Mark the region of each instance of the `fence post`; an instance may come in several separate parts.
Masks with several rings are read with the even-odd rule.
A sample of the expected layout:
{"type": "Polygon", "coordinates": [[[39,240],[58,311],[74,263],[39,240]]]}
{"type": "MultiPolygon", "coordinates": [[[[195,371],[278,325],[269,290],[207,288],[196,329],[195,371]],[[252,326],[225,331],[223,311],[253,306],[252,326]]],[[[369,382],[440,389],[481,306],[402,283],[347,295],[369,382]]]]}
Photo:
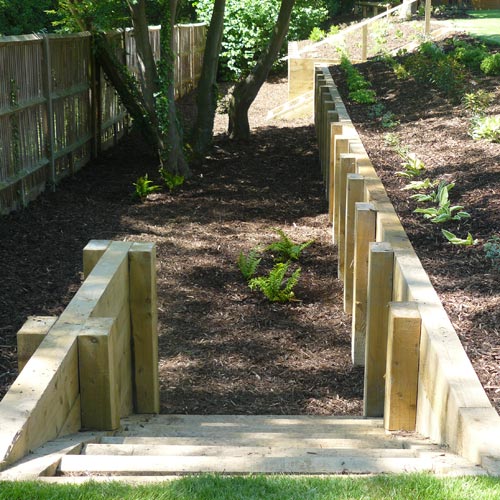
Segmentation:
{"type": "Polygon", "coordinates": [[[430,27],[431,7],[431,0],[425,0],[425,26],[424,33],[427,37],[430,33],[430,27]]]}
{"type": "Polygon", "coordinates": [[[352,360],[354,365],[363,366],[365,361],[366,314],[367,298],[367,284],[368,262],[369,243],[375,241],[376,233],[376,212],[372,204],[363,202],[355,204],[355,231],[354,254],[353,295],[352,338],[352,360]]]}
{"type": "Polygon", "coordinates": [[[111,241],[107,240],[90,240],[88,244],[84,247],[83,252],[83,274],[85,280],[89,275],[101,257],[105,252],[111,243],[111,241]]]}
{"type": "Polygon", "coordinates": [[[364,178],[361,174],[352,173],[347,175],[346,186],[346,204],[345,227],[344,273],[343,271],[344,281],[344,311],[352,315],[353,307],[353,285],[354,263],[355,218],[355,204],[358,202],[363,202],[364,196],[364,178]]]}
{"type": "Polygon", "coordinates": [[[363,63],[367,60],[368,32],[368,24],[364,24],[362,28],[362,55],[361,57],[363,63]]]}
{"type": "Polygon", "coordinates": [[[46,97],[47,107],[48,142],[48,156],[51,172],[52,191],[55,191],[56,180],[55,159],[55,152],[54,119],[52,92],[52,68],[50,50],[50,42],[49,35],[44,34],[43,39],[43,51],[45,62],[43,69],[44,91],[46,97]]]}
{"type": "Polygon", "coordinates": [[[389,309],[389,321],[384,412],[384,426],[387,431],[404,430],[411,431],[415,430],[416,418],[419,354],[421,327],[421,319],[416,302],[391,302],[389,309]]]}
{"type": "Polygon", "coordinates": [[[382,417],[384,410],[385,380],[387,349],[389,303],[392,299],[394,253],[391,244],[384,242],[372,242],[369,246],[367,297],[366,341],[365,360],[363,412],[364,417],[382,417]]]}
{"type": "Polygon", "coordinates": [[[347,175],[355,173],[356,167],[356,155],[348,153],[340,153],[339,170],[339,178],[340,184],[338,192],[339,196],[339,219],[337,234],[338,273],[338,277],[343,280],[344,276],[345,248],[346,222],[346,201],[347,175]]]}

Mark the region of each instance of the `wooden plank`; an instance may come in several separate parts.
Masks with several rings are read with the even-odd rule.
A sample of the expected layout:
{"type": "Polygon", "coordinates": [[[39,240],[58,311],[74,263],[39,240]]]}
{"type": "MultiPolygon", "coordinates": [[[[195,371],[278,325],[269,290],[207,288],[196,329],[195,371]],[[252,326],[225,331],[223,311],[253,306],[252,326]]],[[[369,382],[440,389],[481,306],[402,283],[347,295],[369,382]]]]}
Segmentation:
{"type": "MultiPolygon", "coordinates": [[[[61,474],[80,474],[143,475],[210,473],[241,474],[251,473],[295,474],[396,473],[402,473],[422,471],[438,471],[442,468],[449,469],[451,464],[447,463],[442,455],[419,458],[362,457],[346,455],[337,457],[324,456],[286,457],[210,457],[203,456],[199,457],[179,456],[173,457],[163,456],[159,457],[153,456],[103,456],[67,455],[62,457],[59,469],[61,474]]],[[[453,463],[453,468],[458,464],[453,463]]]]}
{"type": "Polygon", "coordinates": [[[204,437],[196,436],[174,436],[162,435],[162,429],[153,429],[156,437],[151,437],[151,433],[143,430],[142,435],[103,438],[101,443],[158,445],[173,446],[219,446],[223,445],[248,446],[312,448],[328,448],[345,449],[360,448],[395,449],[404,448],[403,441],[389,439],[385,436],[366,436],[361,439],[359,437],[345,438],[340,437],[332,438],[324,435],[313,437],[295,434],[289,435],[278,434],[234,433],[227,435],[222,433],[204,437]]]}
{"type": "MultiPolygon", "coordinates": [[[[345,448],[285,447],[263,446],[235,446],[229,445],[225,446],[211,445],[170,445],[138,444],[90,444],[85,446],[82,454],[89,456],[99,456],[103,455],[112,456],[195,456],[228,457],[297,457],[310,455],[336,457],[348,455],[350,456],[365,457],[369,456],[378,458],[383,457],[415,457],[427,452],[416,449],[396,448],[378,448],[374,449],[360,448],[349,449],[345,448]]],[[[434,445],[434,453],[442,453],[442,450],[434,445]]]]}
{"type": "Polygon", "coordinates": [[[329,94],[328,92],[324,94],[324,99],[322,103],[322,109],[321,118],[322,122],[321,127],[322,137],[322,147],[320,151],[320,155],[321,167],[323,176],[323,180],[326,185],[327,181],[327,171],[329,167],[330,139],[330,130],[328,118],[328,113],[334,110],[334,105],[333,101],[329,98],[329,94]]]}
{"type": "Polygon", "coordinates": [[[159,396],[157,306],[156,265],[156,246],[152,243],[134,243],[129,251],[130,283],[130,310],[133,345],[134,387],[134,405],[136,413],[158,413],[160,405],[159,396]]]}
{"type": "Polygon", "coordinates": [[[20,373],[28,361],[34,353],[57,320],[57,317],[51,316],[30,316],[28,319],[17,333],[17,344],[18,370],[20,373]]]}
{"type": "Polygon", "coordinates": [[[84,279],[86,279],[89,275],[101,257],[110,245],[111,241],[107,240],[92,240],[83,248],[83,271],[84,279]]]}
{"type": "Polygon", "coordinates": [[[78,347],[80,386],[81,412],[81,426],[87,430],[114,430],[120,426],[120,399],[115,360],[116,326],[114,318],[88,318],[78,338],[78,347]]]}
{"type": "Polygon", "coordinates": [[[344,285],[343,295],[344,311],[349,314],[352,314],[353,308],[353,288],[354,266],[354,251],[355,229],[355,204],[364,201],[364,177],[358,173],[347,174],[346,181],[345,235],[344,256],[344,269],[343,273],[344,285]]]}
{"type": "Polygon", "coordinates": [[[346,153],[340,155],[338,167],[339,171],[338,179],[340,183],[338,191],[339,200],[338,201],[338,208],[339,212],[336,242],[337,240],[338,268],[338,277],[343,280],[344,278],[345,252],[346,217],[346,201],[347,175],[355,173],[356,167],[356,155],[346,153]]]}
{"type": "Polygon", "coordinates": [[[384,427],[390,431],[401,430],[411,431],[415,429],[416,417],[419,353],[421,325],[421,318],[416,304],[409,302],[400,303],[392,302],[389,309],[389,323],[386,374],[384,415],[384,427]]]}
{"type": "Polygon", "coordinates": [[[339,123],[339,114],[336,109],[337,119],[330,123],[330,144],[328,184],[328,211],[329,223],[332,224],[332,232],[334,229],[333,223],[334,221],[335,199],[335,169],[336,165],[335,158],[335,145],[336,137],[343,134],[343,127],[341,123],[339,123]]]}
{"type": "Polygon", "coordinates": [[[352,329],[352,360],[354,365],[363,366],[365,361],[366,316],[367,306],[367,281],[368,265],[369,243],[375,241],[376,231],[376,223],[377,215],[373,205],[369,203],[360,202],[362,203],[355,203],[355,226],[354,249],[353,288],[353,306],[352,329]]]}
{"type": "Polygon", "coordinates": [[[367,316],[364,385],[363,416],[378,417],[383,416],[384,407],[388,325],[389,304],[392,300],[392,281],[394,262],[394,253],[391,245],[385,242],[370,243],[369,250],[367,297],[367,316]]]}
{"type": "Polygon", "coordinates": [[[223,429],[228,432],[235,430],[245,431],[251,429],[262,431],[264,430],[281,429],[285,432],[289,432],[296,428],[298,432],[307,433],[313,427],[324,430],[330,434],[337,432],[342,435],[368,429],[375,429],[383,433],[383,420],[379,418],[352,417],[309,415],[190,415],[179,414],[140,415],[135,414],[121,420],[124,426],[142,428],[147,426],[156,425],[160,427],[173,427],[197,429],[223,429]]]}

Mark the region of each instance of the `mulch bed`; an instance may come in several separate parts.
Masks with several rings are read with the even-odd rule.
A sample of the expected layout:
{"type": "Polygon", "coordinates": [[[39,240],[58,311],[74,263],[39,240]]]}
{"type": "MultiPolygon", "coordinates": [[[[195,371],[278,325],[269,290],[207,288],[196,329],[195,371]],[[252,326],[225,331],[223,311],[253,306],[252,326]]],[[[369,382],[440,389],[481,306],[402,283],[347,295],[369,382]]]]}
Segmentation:
{"type": "MultiPolygon", "coordinates": [[[[356,105],[346,101],[347,92],[343,72],[337,67],[330,68],[335,81],[344,97],[351,118],[355,123],[367,151],[388,192],[390,198],[421,261],[433,284],[492,403],[500,414],[500,276],[486,257],[483,246],[487,239],[500,232],[500,145],[481,140],[476,142],[468,135],[469,116],[462,105],[451,103],[436,91],[416,84],[414,80],[398,80],[391,69],[382,62],[369,62],[357,66],[372,84],[380,102],[402,123],[391,131],[382,127],[380,118],[375,118],[370,106],[356,105]],[[427,169],[424,177],[456,182],[456,186],[449,192],[452,205],[463,205],[472,218],[459,222],[447,223],[444,228],[464,238],[469,231],[480,242],[474,247],[459,247],[451,245],[441,234],[442,225],[427,222],[413,212],[418,203],[409,199],[410,192],[400,190],[408,182],[394,174],[401,169],[401,158],[383,141],[386,132],[397,133],[401,143],[423,161],[427,169]]],[[[488,113],[500,115],[500,90],[497,77],[476,78],[474,89],[482,88],[495,94],[488,113]]]]}
{"type": "MultiPolygon", "coordinates": [[[[0,397],[16,377],[15,334],[29,315],[59,315],[81,284],[81,250],[90,239],[149,241],[157,243],[161,396],[162,413],[235,414],[361,414],[362,371],[350,363],[350,321],[342,311],[342,287],[336,276],[336,256],[329,240],[324,189],[320,176],[314,132],[309,120],[266,123],[266,112],[286,99],[286,81],[280,80],[265,85],[251,112],[253,135],[249,143],[230,142],[225,135],[225,115],[217,116],[215,145],[210,155],[177,194],[154,194],[143,204],[131,201],[132,182],[144,172],[157,179],[157,163],[138,137],[132,136],[59,186],[56,193],[46,193],[27,208],[0,219],[0,257],[2,264],[2,286],[0,290],[0,397]],[[287,304],[273,304],[248,288],[236,265],[239,253],[277,240],[272,228],[281,228],[295,241],[315,240],[301,258],[302,276],[296,288],[297,301],[287,304]]],[[[192,119],[192,99],[181,103],[185,120],[192,119]]]]}

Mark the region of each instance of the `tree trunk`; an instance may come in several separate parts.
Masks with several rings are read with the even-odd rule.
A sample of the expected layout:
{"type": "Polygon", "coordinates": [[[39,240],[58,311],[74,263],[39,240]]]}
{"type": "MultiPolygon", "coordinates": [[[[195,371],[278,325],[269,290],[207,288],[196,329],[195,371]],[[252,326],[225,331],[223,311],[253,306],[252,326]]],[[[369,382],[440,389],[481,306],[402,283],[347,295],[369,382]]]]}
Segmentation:
{"type": "Polygon", "coordinates": [[[275,26],[269,43],[265,51],[260,56],[258,61],[250,74],[243,80],[237,84],[229,101],[229,127],[228,131],[230,139],[240,139],[247,140],[250,135],[250,128],[248,118],[248,111],[259,91],[262,85],[265,81],[280,50],[288,31],[291,14],[296,0],[282,0],[277,21],[275,26]]]}
{"type": "Polygon", "coordinates": [[[135,2],[128,0],[127,1],[131,15],[138,59],[140,83],[144,101],[150,112],[151,116],[155,116],[155,95],[158,91],[158,75],[149,37],[149,25],[146,12],[146,0],[139,0],[135,2]]]}
{"type": "Polygon", "coordinates": [[[175,102],[175,86],[174,75],[173,30],[177,5],[177,0],[162,0],[164,14],[160,33],[161,53],[158,70],[159,78],[159,95],[156,101],[160,133],[163,140],[163,147],[160,151],[161,166],[173,174],[189,177],[191,173],[184,155],[182,133],[177,118],[175,102]]]}
{"type": "Polygon", "coordinates": [[[213,12],[207,34],[202,70],[200,79],[198,84],[197,103],[197,117],[192,134],[192,146],[195,158],[198,159],[204,155],[211,143],[213,136],[214,119],[217,105],[217,85],[216,81],[218,65],[223,33],[225,6],[227,0],[215,0],[213,12]]]}
{"type": "Polygon", "coordinates": [[[131,76],[126,67],[116,58],[111,47],[106,39],[105,35],[100,34],[94,36],[97,61],[103,69],[107,77],[119,95],[122,102],[145,138],[152,147],[158,152],[161,148],[161,141],[156,124],[156,119],[154,113],[150,115],[150,111],[138,91],[135,79],[131,76]]]}

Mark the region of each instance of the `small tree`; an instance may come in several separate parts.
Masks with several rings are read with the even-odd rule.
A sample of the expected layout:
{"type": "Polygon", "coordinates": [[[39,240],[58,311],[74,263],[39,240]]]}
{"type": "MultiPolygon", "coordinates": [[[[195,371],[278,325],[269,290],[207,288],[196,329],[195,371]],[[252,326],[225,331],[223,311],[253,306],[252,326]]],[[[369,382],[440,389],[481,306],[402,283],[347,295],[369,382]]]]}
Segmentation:
{"type": "Polygon", "coordinates": [[[230,138],[235,139],[248,139],[250,134],[250,128],[248,118],[248,110],[255,99],[262,85],[265,81],[280,50],[288,31],[291,15],[295,0],[282,0],[281,5],[276,24],[267,47],[261,55],[256,65],[246,78],[237,84],[229,101],[229,125],[228,130],[230,138]]]}

